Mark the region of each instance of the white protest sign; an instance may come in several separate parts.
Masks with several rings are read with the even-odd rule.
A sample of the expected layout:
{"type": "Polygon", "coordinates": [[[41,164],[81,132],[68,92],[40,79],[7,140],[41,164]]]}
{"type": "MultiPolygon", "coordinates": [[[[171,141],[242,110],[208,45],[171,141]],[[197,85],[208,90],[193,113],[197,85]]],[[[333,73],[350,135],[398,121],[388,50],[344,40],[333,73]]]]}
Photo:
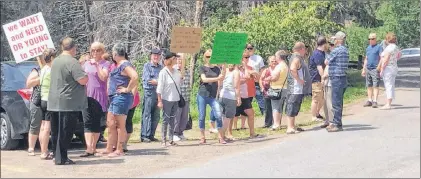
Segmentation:
{"type": "Polygon", "coordinates": [[[48,48],[54,48],[54,45],[50,35],[44,19],[41,12],[18,20],[4,25],[3,26],[4,31],[14,56],[16,62],[19,63],[26,60],[37,57],[37,56],[41,55],[44,50],[48,48]]]}

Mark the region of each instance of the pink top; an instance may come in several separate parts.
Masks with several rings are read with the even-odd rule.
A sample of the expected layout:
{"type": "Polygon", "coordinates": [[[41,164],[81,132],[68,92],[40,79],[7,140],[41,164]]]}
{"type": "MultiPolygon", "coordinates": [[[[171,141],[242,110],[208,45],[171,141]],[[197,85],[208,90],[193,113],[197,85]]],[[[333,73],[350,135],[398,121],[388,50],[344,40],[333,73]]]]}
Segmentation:
{"type": "MultiPolygon", "coordinates": [[[[87,74],[89,79],[87,84],[86,85],[86,92],[88,97],[91,97],[98,101],[101,104],[103,112],[107,111],[108,100],[107,91],[107,82],[100,79],[98,74],[97,67],[89,61],[88,61],[83,64],[83,68],[84,70],[87,74]]],[[[110,65],[110,61],[103,60],[98,63],[99,68],[102,69],[108,69],[110,65]]]]}

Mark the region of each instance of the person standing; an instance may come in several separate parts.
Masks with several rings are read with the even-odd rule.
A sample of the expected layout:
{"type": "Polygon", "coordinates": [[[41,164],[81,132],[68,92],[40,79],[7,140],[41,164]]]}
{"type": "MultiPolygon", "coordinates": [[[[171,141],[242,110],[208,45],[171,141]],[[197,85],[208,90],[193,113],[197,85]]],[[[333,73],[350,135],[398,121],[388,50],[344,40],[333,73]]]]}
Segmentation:
{"type": "Polygon", "coordinates": [[[181,99],[180,98],[181,94],[180,93],[181,75],[179,71],[173,68],[175,61],[178,56],[178,54],[167,51],[165,52],[164,63],[165,67],[160,71],[158,81],[157,92],[158,102],[157,106],[163,110],[163,117],[161,133],[162,141],[162,145],[165,146],[167,145],[167,130],[169,125],[168,137],[169,141],[168,144],[172,146],[177,145],[173,140],[174,132],[174,125],[176,114],[179,108],[178,103],[181,99]]]}
{"type": "Polygon", "coordinates": [[[204,54],[203,61],[203,65],[199,69],[200,79],[200,83],[199,90],[197,96],[197,100],[199,115],[199,126],[201,134],[200,144],[206,144],[205,131],[205,127],[206,107],[208,104],[211,108],[211,112],[216,120],[216,128],[218,129],[219,137],[220,142],[224,141],[222,131],[223,133],[222,126],[223,128],[222,119],[221,108],[219,104],[216,99],[219,81],[223,79],[223,75],[219,67],[210,63],[210,60],[212,52],[211,50],[207,50],[204,54]]]}
{"type": "MultiPolygon", "coordinates": [[[[101,105],[102,112],[103,113],[99,115],[104,119],[98,118],[100,120],[93,120],[96,116],[84,117],[86,146],[87,146],[86,152],[79,157],[86,157],[93,156],[96,151],[96,145],[100,135],[101,130],[100,121],[105,119],[107,111],[108,100],[107,89],[107,83],[109,72],[108,70],[111,64],[108,60],[103,59],[103,55],[105,52],[105,45],[99,42],[93,42],[90,48],[90,53],[92,58],[84,63],[83,66],[84,71],[85,71],[90,79],[86,85],[87,96],[94,99],[101,105]]],[[[88,108],[90,103],[92,106],[96,103],[88,101],[88,108]]],[[[84,113],[88,113],[88,111],[84,111],[84,113]]]]}
{"type": "Polygon", "coordinates": [[[158,49],[152,49],[150,57],[150,62],[144,64],[143,72],[142,77],[142,81],[144,92],[142,103],[142,112],[141,133],[140,140],[147,143],[153,141],[158,141],[154,138],[156,129],[157,128],[160,116],[160,110],[157,106],[158,100],[156,90],[158,83],[158,79],[159,73],[163,67],[159,64],[161,56],[161,51],[158,49]]]}
{"type": "Polygon", "coordinates": [[[271,127],[273,123],[273,119],[272,110],[271,100],[267,95],[267,93],[270,87],[271,72],[274,70],[277,65],[277,62],[275,56],[271,56],[268,58],[268,62],[269,66],[263,70],[262,74],[259,81],[260,88],[263,94],[265,102],[265,123],[263,127],[263,128],[267,128],[271,127]]]}
{"type": "Polygon", "coordinates": [[[295,118],[298,114],[300,110],[303,99],[305,94],[312,92],[305,87],[312,82],[308,81],[305,81],[309,75],[307,64],[304,61],[304,57],[306,53],[306,48],[303,42],[297,42],[293,48],[293,53],[290,58],[290,71],[288,75],[288,85],[289,93],[286,100],[287,104],[286,105],[286,114],[288,118],[287,134],[293,134],[298,133],[305,130],[301,128],[295,126],[295,118]]]}
{"type": "Polygon", "coordinates": [[[275,68],[271,73],[270,80],[270,90],[275,90],[279,93],[280,91],[281,95],[278,99],[271,99],[271,101],[272,109],[271,107],[273,118],[273,124],[271,128],[271,130],[275,130],[280,129],[282,118],[282,114],[284,110],[285,100],[288,92],[287,90],[288,84],[287,86],[288,66],[286,60],[288,57],[289,53],[285,50],[280,50],[275,54],[275,58],[277,62],[277,64],[275,68]]]}
{"type": "Polygon", "coordinates": [[[110,73],[108,83],[108,94],[110,102],[107,115],[108,137],[107,147],[105,152],[102,152],[102,154],[108,154],[108,157],[118,157],[124,155],[123,147],[127,140],[126,121],[129,110],[133,104],[133,96],[138,84],[138,75],[133,66],[127,59],[127,54],[125,46],[120,43],[116,43],[112,49],[112,55],[115,62],[115,67],[110,73]],[[116,146],[116,149],[113,153],[113,147],[116,146]]]}
{"type": "Polygon", "coordinates": [[[239,69],[240,71],[240,81],[241,81],[245,84],[247,93],[243,91],[242,92],[240,88],[240,92],[242,97],[241,106],[238,108],[240,109],[239,113],[244,116],[247,116],[247,120],[249,128],[250,136],[250,138],[253,138],[260,137],[260,135],[255,133],[254,126],[255,113],[253,108],[252,107],[252,100],[256,95],[256,89],[254,83],[254,79],[259,76],[259,72],[253,70],[253,68],[248,65],[249,57],[250,57],[248,53],[243,53],[242,64],[239,69]],[[245,112],[245,115],[241,114],[245,112]],[[243,93],[244,92],[245,96],[244,97],[243,93]]]}
{"type": "Polygon", "coordinates": [[[257,101],[261,114],[263,115],[265,111],[265,102],[263,94],[260,88],[259,81],[261,72],[262,72],[264,66],[265,66],[263,58],[259,55],[255,54],[255,49],[253,45],[252,44],[248,44],[246,45],[246,49],[248,52],[249,58],[248,63],[247,65],[251,67],[254,71],[258,72],[258,74],[254,76],[254,84],[256,89],[256,93],[255,97],[257,101]]]}
{"type": "Polygon", "coordinates": [[[369,39],[369,44],[367,48],[366,49],[366,56],[364,62],[364,64],[361,75],[366,78],[366,83],[368,100],[364,105],[364,107],[370,107],[377,108],[377,100],[379,92],[379,85],[380,77],[379,72],[377,69],[378,64],[379,66],[380,56],[383,50],[381,45],[377,44],[376,38],[376,34],[372,32],[369,36],[368,41],[369,39]]]}
{"type": "Polygon", "coordinates": [[[40,74],[41,68],[45,67],[45,62],[43,56],[41,55],[41,56],[36,58],[38,63],[38,67],[32,69],[32,70],[28,76],[26,83],[26,87],[28,88],[32,88],[33,92],[31,96],[30,103],[30,123],[28,135],[28,156],[35,156],[35,152],[34,150],[38,137],[41,142],[41,137],[39,137],[43,116],[41,108],[41,104],[39,102],[41,97],[40,82],[40,74]]]}
{"type": "Polygon", "coordinates": [[[50,88],[51,74],[51,69],[52,63],[54,59],[56,56],[56,50],[50,48],[45,50],[43,54],[43,58],[45,62],[45,66],[42,67],[40,76],[41,98],[41,109],[43,117],[42,119],[40,135],[41,156],[41,159],[48,160],[52,159],[52,153],[49,153],[48,149],[48,145],[50,140],[51,124],[52,112],[47,110],[48,102],[48,96],[50,88]]]}
{"type": "Polygon", "coordinates": [[[380,66],[380,75],[383,79],[386,92],[387,101],[385,105],[379,108],[383,110],[387,110],[391,109],[391,105],[392,101],[395,97],[395,81],[398,71],[397,61],[399,56],[399,49],[397,45],[396,46],[397,39],[395,34],[390,32],[386,34],[386,42],[387,46],[384,50],[381,55],[382,59],[382,62],[380,66]]]}
{"type": "Polygon", "coordinates": [[[346,34],[340,31],[335,34],[335,47],[331,53],[328,59],[328,63],[329,67],[328,72],[329,80],[332,85],[331,90],[332,88],[332,101],[333,113],[334,115],[332,120],[326,128],[327,132],[335,132],[343,130],[342,125],[343,100],[343,99],[347,86],[347,80],[346,71],[348,68],[349,57],[349,53],[348,48],[344,46],[346,38],[346,34]]]}
{"type": "Polygon", "coordinates": [[[324,100],[323,93],[324,95],[323,83],[323,79],[321,78],[323,75],[325,67],[325,52],[327,41],[325,37],[321,36],[317,38],[317,47],[313,52],[309,60],[309,70],[311,78],[312,86],[312,101],[311,105],[312,119],[314,121],[320,121],[324,118],[320,115],[320,111],[324,104],[323,105],[324,100]]]}
{"type": "Polygon", "coordinates": [[[188,68],[185,67],[185,55],[183,54],[179,54],[180,57],[176,59],[176,62],[175,69],[178,69],[181,74],[182,78],[182,80],[180,86],[181,93],[186,103],[184,107],[179,109],[177,112],[175,123],[174,137],[174,141],[178,141],[186,139],[183,133],[186,127],[187,123],[189,119],[190,105],[190,94],[191,90],[190,85],[190,74],[188,68]]]}
{"type": "Polygon", "coordinates": [[[224,116],[223,123],[224,137],[229,140],[235,140],[232,133],[233,119],[236,113],[236,108],[241,105],[240,86],[240,74],[236,66],[232,64],[228,64],[222,85],[222,88],[219,95],[220,99],[220,103],[222,108],[223,118],[224,116]],[[229,134],[225,135],[226,131],[229,134]]]}
{"type": "Polygon", "coordinates": [[[335,47],[334,43],[335,39],[335,38],[333,35],[330,39],[329,43],[329,47],[327,52],[326,54],[326,58],[324,62],[326,66],[325,67],[324,72],[322,77],[324,84],[323,82],[324,88],[324,104],[323,108],[325,116],[325,118],[324,122],[320,127],[322,128],[327,128],[325,127],[329,126],[329,121],[333,119],[332,102],[332,92],[331,83],[329,79],[329,74],[328,70],[329,68],[327,59],[329,59],[330,55],[330,54],[335,47]]]}
{"type": "Polygon", "coordinates": [[[77,122],[79,114],[88,107],[85,86],[88,81],[88,77],[82,68],[77,59],[74,58],[76,54],[76,43],[71,37],[65,37],[61,43],[62,53],[53,61],[51,69],[51,80],[48,98],[47,110],[52,111],[51,128],[52,146],[56,165],[61,165],[74,164],[74,162],[68,158],[68,154],[67,151],[70,145],[77,122]]]}

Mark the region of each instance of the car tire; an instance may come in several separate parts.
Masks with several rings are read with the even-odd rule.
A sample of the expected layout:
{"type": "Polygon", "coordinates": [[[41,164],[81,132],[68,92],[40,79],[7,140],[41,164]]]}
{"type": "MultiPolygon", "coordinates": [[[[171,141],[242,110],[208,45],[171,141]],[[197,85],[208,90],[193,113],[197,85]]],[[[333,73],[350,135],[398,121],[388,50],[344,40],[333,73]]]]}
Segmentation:
{"type": "Polygon", "coordinates": [[[1,139],[0,143],[1,147],[1,150],[12,150],[17,148],[19,144],[19,140],[12,139],[11,136],[11,132],[12,128],[10,120],[6,113],[0,113],[0,119],[1,135],[1,139]]]}

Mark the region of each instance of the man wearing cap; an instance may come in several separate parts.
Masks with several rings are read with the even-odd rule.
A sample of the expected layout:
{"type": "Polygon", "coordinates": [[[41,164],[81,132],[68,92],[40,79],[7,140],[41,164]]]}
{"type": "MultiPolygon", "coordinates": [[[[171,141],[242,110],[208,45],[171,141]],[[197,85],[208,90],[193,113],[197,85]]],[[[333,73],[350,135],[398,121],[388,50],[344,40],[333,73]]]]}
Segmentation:
{"type": "Polygon", "coordinates": [[[332,97],[333,119],[330,123],[326,128],[328,132],[333,132],[342,131],[342,121],[343,101],[344,93],[346,89],[347,85],[347,80],[346,71],[348,68],[349,54],[348,49],[344,45],[346,36],[344,32],[338,31],[335,36],[335,47],[331,53],[328,59],[328,63],[329,67],[328,72],[329,79],[332,85],[331,90],[332,88],[332,97]]]}
{"type": "Polygon", "coordinates": [[[309,60],[309,70],[311,78],[312,84],[312,101],[311,105],[312,119],[314,121],[319,121],[323,119],[323,117],[319,114],[320,110],[323,106],[324,99],[323,96],[323,81],[321,77],[323,74],[325,66],[325,52],[327,41],[325,37],[321,36],[317,38],[317,47],[313,52],[309,60]]]}
{"type": "Polygon", "coordinates": [[[366,56],[364,62],[363,70],[361,75],[366,77],[366,84],[367,90],[368,100],[364,105],[364,107],[370,107],[377,108],[377,100],[379,92],[379,84],[380,78],[379,71],[376,69],[379,63],[380,59],[380,55],[382,51],[382,46],[377,44],[376,38],[376,34],[372,32],[369,36],[368,41],[369,39],[369,44],[367,48],[366,49],[366,56]]]}
{"type": "Polygon", "coordinates": [[[247,44],[246,47],[246,49],[250,57],[249,56],[249,60],[248,65],[252,67],[254,71],[259,72],[259,76],[256,76],[255,79],[256,96],[255,97],[259,106],[262,115],[263,115],[265,110],[265,104],[262,92],[261,91],[259,83],[260,73],[262,72],[264,65],[265,67],[264,61],[262,57],[256,54],[254,54],[255,52],[254,46],[251,44],[247,44]]]}
{"type": "Polygon", "coordinates": [[[152,49],[150,57],[151,59],[149,63],[144,64],[143,72],[142,76],[142,80],[144,92],[143,101],[141,129],[141,134],[140,138],[141,142],[158,141],[154,138],[156,129],[159,121],[160,115],[160,110],[157,106],[158,101],[156,92],[156,88],[158,84],[159,71],[161,71],[162,67],[159,63],[161,55],[161,51],[158,49],[152,49]]]}

